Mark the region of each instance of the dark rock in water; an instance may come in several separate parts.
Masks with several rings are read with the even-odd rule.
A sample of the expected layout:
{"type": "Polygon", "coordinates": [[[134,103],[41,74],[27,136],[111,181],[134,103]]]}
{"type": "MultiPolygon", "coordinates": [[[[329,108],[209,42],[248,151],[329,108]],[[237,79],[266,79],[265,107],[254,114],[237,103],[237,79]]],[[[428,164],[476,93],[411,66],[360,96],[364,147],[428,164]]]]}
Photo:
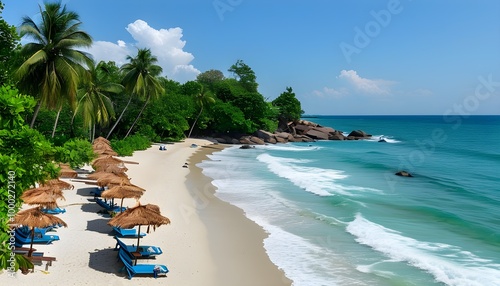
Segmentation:
{"type": "Polygon", "coordinates": [[[362,130],[354,130],[349,133],[348,137],[352,137],[350,136],[357,138],[367,138],[373,136],[369,134],[368,134],[362,130]]]}
{"type": "Polygon", "coordinates": [[[379,139],[378,142],[388,142],[386,140],[382,138],[383,139],[379,139]]]}
{"type": "Polygon", "coordinates": [[[243,145],[238,149],[248,149],[255,148],[251,146],[246,144],[247,145],[243,145]]]}
{"type": "Polygon", "coordinates": [[[413,177],[413,175],[408,172],[404,171],[400,171],[394,174],[398,176],[409,177],[413,177]]]}

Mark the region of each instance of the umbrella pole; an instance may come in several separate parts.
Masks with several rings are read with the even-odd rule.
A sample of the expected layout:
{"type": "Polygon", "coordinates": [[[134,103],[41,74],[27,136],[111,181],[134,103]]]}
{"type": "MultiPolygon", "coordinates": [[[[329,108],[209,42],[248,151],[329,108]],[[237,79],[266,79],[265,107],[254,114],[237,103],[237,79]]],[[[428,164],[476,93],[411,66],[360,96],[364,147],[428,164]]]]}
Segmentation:
{"type": "Polygon", "coordinates": [[[34,227],[32,227],[31,232],[31,240],[30,249],[28,253],[28,257],[31,257],[33,252],[33,246],[34,236],[35,230],[34,232],[34,227]]]}
{"type": "Polygon", "coordinates": [[[119,211],[121,213],[122,212],[123,202],[124,198],[122,198],[121,201],[121,203],[119,211]]]}
{"type": "Polygon", "coordinates": [[[139,247],[140,237],[140,233],[141,225],[139,225],[138,228],[138,234],[137,247],[136,252],[139,252],[139,247]]]}

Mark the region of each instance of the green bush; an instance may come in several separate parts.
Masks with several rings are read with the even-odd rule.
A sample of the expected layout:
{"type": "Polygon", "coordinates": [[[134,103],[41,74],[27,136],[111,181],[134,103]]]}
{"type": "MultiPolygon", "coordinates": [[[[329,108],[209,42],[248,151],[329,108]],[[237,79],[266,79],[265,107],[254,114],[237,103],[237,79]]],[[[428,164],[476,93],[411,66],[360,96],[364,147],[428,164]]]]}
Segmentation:
{"type": "Polygon", "coordinates": [[[147,137],[140,135],[136,134],[126,138],[122,140],[111,140],[111,145],[113,150],[117,152],[119,156],[132,156],[133,152],[137,150],[145,150],[151,146],[151,143],[147,137]]]}
{"type": "Polygon", "coordinates": [[[55,158],[57,162],[67,163],[73,168],[81,168],[84,164],[89,163],[97,157],[93,150],[91,143],[85,140],[76,138],[67,141],[61,146],[56,147],[56,154],[55,158]]]}

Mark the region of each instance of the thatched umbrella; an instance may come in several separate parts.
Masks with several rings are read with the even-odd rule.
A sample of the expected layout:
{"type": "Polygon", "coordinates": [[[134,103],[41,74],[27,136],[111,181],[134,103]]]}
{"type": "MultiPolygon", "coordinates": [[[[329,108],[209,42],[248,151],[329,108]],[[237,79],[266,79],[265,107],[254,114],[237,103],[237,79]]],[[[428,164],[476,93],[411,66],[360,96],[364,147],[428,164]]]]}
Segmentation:
{"type": "Polygon", "coordinates": [[[110,145],[110,141],[105,138],[101,136],[99,137],[94,139],[93,144],[99,143],[102,142],[108,145],[110,145]]]}
{"type": "Polygon", "coordinates": [[[50,226],[59,225],[66,227],[68,225],[58,217],[53,215],[47,214],[41,211],[40,207],[35,207],[37,208],[33,208],[18,212],[14,217],[13,223],[18,225],[18,227],[25,226],[29,227],[31,230],[31,240],[30,249],[28,252],[28,258],[32,255],[33,250],[34,232],[34,228],[45,228],[50,226]]]}
{"type": "Polygon", "coordinates": [[[109,173],[109,174],[98,179],[97,180],[97,185],[99,185],[101,187],[108,186],[106,185],[113,184],[126,184],[124,185],[130,184],[130,180],[126,176],[113,174],[114,173],[109,173]]]}
{"type": "Polygon", "coordinates": [[[101,167],[104,168],[108,166],[109,165],[116,165],[123,166],[124,162],[124,161],[115,157],[107,155],[108,156],[103,156],[96,159],[94,161],[92,164],[93,168],[97,170],[96,166],[97,167],[101,167]]]}
{"type": "Polygon", "coordinates": [[[111,149],[106,149],[102,150],[98,149],[94,149],[94,153],[97,153],[98,155],[102,155],[117,156],[118,154],[118,153],[111,149]]]}
{"type": "MultiPolygon", "coordinates": [[[[109,225],[122,228],[132,228],[138,225],[138,233],[140,233],[141,226],[148,226],[148,234],[149,232],[149,228],[153,226],[153,230],[162,225],[170,224],[170,220],[168,218],[161,215],[160,210],[158,206],[152,204],[142,205],[139,203],[134,207],[130,208],[112,218],[108,223],[109,225]]],[[[138,237],[136,252],[139,250],[140,234],[138,237]]]]}
{"type": "Polygon", "coordinates": [[[55,187],[50,187],[44,186],[46,187],[41,187],[29,189],[23,192],[20,198],[27,204],[32,205],[39,205],[48,209],[53,209],[57,207],[56,199],[65,199],[62,192],[59,188],[55,187]]]}
{"type": "Polygon", "coordinates": [[[58,165],[61,169],[59,175],[62,178],[76,178],[78,175],[78,173],[71,168],[70,167],[68,164],[62,164],[62,163],[58,165]]]}
{"type": "Polygon", "coordinates": [[[128,168],[124,166],[114,165],[110,165],[106,167],[104,171],[107,172],[117,174],[126,173],[124,172],[128,171],[128,168]]]}
{"type": "Polygon", "coordinates": [[[86,179],[98,180],[102,178],[110,177],[114,177],[118,176],[119,177],[128,179],[127,175],[124,172],[120,173],[116,172],[118,173],[103,171],[98,171],[91,174],[87,175],[86,179]]]}
{"type": "Polygon", "coordinates": [[[43,184],[42,184],[39,186],[46,187],[44,186],[51,187],[56,187],[62,190],[70,190],[74,189],[74,186],[71,184],[61,180],[57,179],[51,179],[53,180],[49,180],[43,184]]]}
{"type": "Polygon", "coordinates": [[[137,201],[144,193],[145,191],[146,190],[134,185],[117,185],[101,193],[101,198],[112,199],[117,198],[121,199],[120,210],[122,209],[123,205],[123,200],[126,198],[135,198],[137,201]]]}

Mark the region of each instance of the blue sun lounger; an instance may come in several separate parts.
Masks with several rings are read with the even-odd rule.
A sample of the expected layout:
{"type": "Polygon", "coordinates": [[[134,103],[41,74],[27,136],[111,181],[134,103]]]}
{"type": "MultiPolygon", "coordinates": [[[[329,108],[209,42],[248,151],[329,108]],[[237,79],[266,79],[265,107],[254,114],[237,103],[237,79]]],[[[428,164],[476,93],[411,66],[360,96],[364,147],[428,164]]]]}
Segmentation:
{"type": "Polygon", "coordinates": [[[136,229],[132,228],[130,229],[126,229],[117,227],[113,227],[113,229],[117,234],[118,236],[123,237],[138,237],[138,235],[141,237],[147,236],[146,235],[146,233],[141,232],[139,235],[136,229]]]}
{"type": "Polygon", "coordinates": [[[64,209],[62,209],[58,207],[57,207],[53,209],[48,209],[44,208],[43,207],[42,212],[49,214],[59,214],[64,213],[67,211],[64,209]]]}
{"type": "Polygon", "coordinates": [[[117,240],[117,243],[115,247],[115,250],[122,249],[129,253],[131,255],[132,252],[136,252],[140,253],[141,255],[142,256],[138,258],[154,258],[154,257],[163,253],[160,247],[143,245],[145,246],[139,246],[139,250],[137,251],[137,247],[133,245],[127,245],[121,240],[117,237],[113,237],[117,240]]]}
{"type": "Polygon", "coordinates": [[[106,202],[100,198],[96,198],[96,203],[107,210],[108,211],[121,212],[127,209],[125,208],[127,207],[122,207],[120,210],[120,206],[112,205],[111,204],[106,202]]]}
{"type": "MultiPolygon", "coordinates": [[[[34,238],[33,241],[34,244],[49,244],[55,241],[59,240],[59,236],[55,235],[43,235],[43,234],[39,232],[35,232],[34,238]]],[[[15,232],[15,246],[17,247],[21,247],[25,244],[30,244],[31,242],[31,234],[27,235],[23,232],[16,229],[15,232]]]]}
{"type": "Polygon", "coordinates": [[[141,264],[133,265],[132,258],[125,250],[121,249],[119,251],[119,259],[123,262],[124,266],[120,271],[126,270],[128,274],[128,278],[131,279],[136,275],[153,275],[156,279],[159,274],[165,274],[169,272],[168,268],[164,265],[146,264],[141,264]]]}

